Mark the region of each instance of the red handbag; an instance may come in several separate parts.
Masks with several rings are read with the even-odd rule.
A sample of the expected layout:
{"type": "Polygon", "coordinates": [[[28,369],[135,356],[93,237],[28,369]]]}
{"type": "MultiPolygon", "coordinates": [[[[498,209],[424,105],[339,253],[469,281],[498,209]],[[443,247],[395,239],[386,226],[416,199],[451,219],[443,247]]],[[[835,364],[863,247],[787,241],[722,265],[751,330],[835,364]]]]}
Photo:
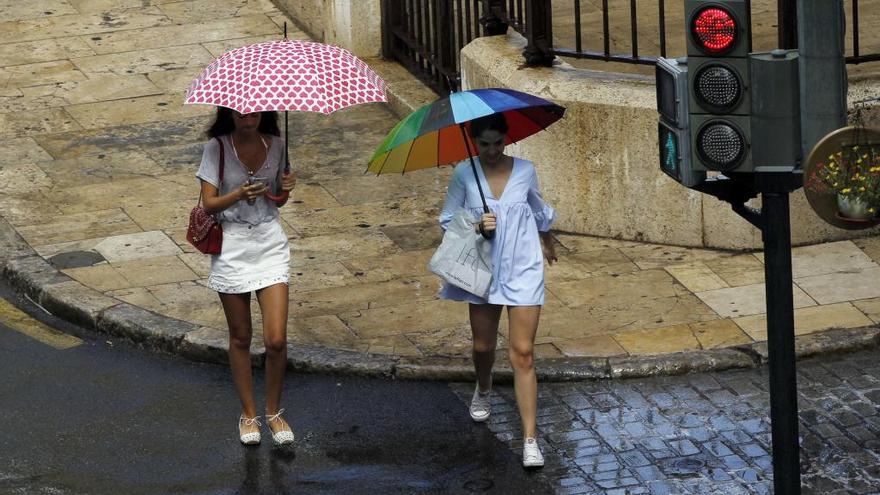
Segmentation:
{"type": "MultiPolygon", "coordinates": [[[[198,204],[191,211],[186,235],[187,241],[191,243],[196,249],[205,254],[220,254],[222,247],[222,228],[220,224],[213,215],[209,215],[204,209],[201,203],[201,192],[200,192],[198,204]]],[[[218,190],[222,185],[224,170],[224,147],[222,141],[216,137],[220,147],[219,174],[219,179],[218,190]]]]}

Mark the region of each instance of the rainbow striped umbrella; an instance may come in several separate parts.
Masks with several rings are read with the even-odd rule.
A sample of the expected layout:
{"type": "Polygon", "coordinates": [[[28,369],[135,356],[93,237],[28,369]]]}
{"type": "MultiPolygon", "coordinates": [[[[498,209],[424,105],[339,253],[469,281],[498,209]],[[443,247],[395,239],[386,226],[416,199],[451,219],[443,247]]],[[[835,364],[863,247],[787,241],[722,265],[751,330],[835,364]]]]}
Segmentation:
{"type": "MultiPolygon", "coordinates": [[[[561,118],[565,112],[565,108],[533,95],[509,89],[495,88],[487,88],[457,92],[420,108],[399,122],[388,134],[377,149],[369,163],[367,171],[378,174],[398,173],[452,164],[470,157],[475,176],[476,170],[473,158],[477,150],[466,129],[467,123],[478,118],[497,113],[504,114],[509,128],[506,144],[514,143],[542,130],[561,118]]],[[[488,212],[488,208],[483,197],[484,210],[488,212]]]]}

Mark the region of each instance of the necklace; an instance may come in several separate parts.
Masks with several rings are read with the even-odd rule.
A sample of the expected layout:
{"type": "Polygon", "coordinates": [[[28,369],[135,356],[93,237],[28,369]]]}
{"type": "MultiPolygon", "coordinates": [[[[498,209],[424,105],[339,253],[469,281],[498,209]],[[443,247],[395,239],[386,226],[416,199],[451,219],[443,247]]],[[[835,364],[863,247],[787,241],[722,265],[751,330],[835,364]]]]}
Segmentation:
{"type": "MultiPolygon", "coordinates": [[[[245,168],[249,175],[253,175],[256,171],[251,171],[241,160],[238,155],[236,147],[235,148],[234,138],[230,135],[229,139],[235,156],[238,162],[245,168]]],[[[268,156],[268,146],[266,142],[262,136],[259,137],[268,156]]],[[[259,167],[258,170],[263,167],[259,167]]]]}

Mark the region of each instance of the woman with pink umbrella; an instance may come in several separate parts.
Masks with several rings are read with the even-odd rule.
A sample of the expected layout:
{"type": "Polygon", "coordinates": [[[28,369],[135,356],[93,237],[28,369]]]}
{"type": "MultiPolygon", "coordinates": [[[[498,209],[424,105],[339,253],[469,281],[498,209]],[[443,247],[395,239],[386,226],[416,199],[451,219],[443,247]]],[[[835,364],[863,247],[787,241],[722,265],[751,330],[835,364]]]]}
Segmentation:
{"type": "Polygon", "coordinates": [[[287,237],[280,223],[278,209],[286,200],[286,195],[276,201],[266,195],[271,190],[292,191],[296,181],[294,174],[282,174],[283,142],[280,137],[276,112],[257,112],[245,114],[223,107],[218,107],[215,121],[207,131],[211,140],[206,144],[197,176],[201,181],[201,198],[206,212],[217,216],[223,228],[222,252],[212,257],[208,287],[218,292],[229,327],[229,359],[235,384],[243,409],[239,422],[240,441],[248,445],[260,443],[259,421],[252,389],[250,350],[252,328],[250,311],[251,293],[255,291],[263,316],[263,329],[266,354],[266,418],[275,443],[281,445],[294,442],[293,432],[281,416],[283,412],[279,404],[286,364],[286,329],[288,313],[288,288],[290,251],[287,237]]]}
{"type": "Polygon", "coordinates": [[[226,317],[230,336],[229,359],[235,386],[243,409],[238,422],[240,442],[249,445],[260,443],[260,422],[253,395],[250,355],[252,329],[250,307],[251,292],[255,292],[263,315],[263,328],[266,353],[266,420],[276,444],[292,444],[295,435],[282,417],[281,394],[286,367],[289,265],[290,254],[288,240],[279,221],[278,208],[285,203],[296,182],[287,159],[286,139],[281,139],[275,111],[285,110],[285,136],[287,136],[287,110],[329,113],[356,104],[386,100],[383,81],[363,62],[341,48],[314,42],[287,39],[255,44],[227,52],[210,65],[188,89],[186,104],[208,104],[217,106],[217,117],[207,134],[213,139],[207,143],[197,177],[201,180],[202,202],[207,213],[216,215],[223,230],[221,251],[213,255],[208,286],[218,292],[226,317]]]}

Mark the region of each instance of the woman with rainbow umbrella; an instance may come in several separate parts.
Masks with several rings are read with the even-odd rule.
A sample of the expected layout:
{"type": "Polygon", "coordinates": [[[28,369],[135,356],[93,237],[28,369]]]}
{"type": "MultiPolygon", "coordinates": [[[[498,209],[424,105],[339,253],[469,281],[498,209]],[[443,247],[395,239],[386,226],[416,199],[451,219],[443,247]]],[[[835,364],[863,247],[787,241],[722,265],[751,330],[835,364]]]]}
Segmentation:
{"type": "Polygon", "coordinates": [[[536,422],[537,402],[537,383],[533,357],[534,342],[544,298],[544,258],[552,265],[556,257],[549,230],[557,214],[542,198],[534,165],[529,161],[505,155],[504,146],[540,131],[563,116],[564,108],[532,95],[506,89],[478,89],[455,93],[418,110],[395,126],[377,150],[367,170],[379,173],[398,172],[453,163],[463,159],[453,170],[439,222],[444,231],[459,209],[464,209],[471,215],[475,229],[491,240],[492,281],[485,299],[446,282],[440,294],[440,298],[468,302],[473,339],[473,356],[477,380],[469,412],[475,422],[487,421],[491,413],[490,393],[498,327],[502,309],[508,307],[510,360],[514,370],[515,389],[524,435],[523,464],[527,468],[543,466],[544,460],[537,442],[536,422]]]}

